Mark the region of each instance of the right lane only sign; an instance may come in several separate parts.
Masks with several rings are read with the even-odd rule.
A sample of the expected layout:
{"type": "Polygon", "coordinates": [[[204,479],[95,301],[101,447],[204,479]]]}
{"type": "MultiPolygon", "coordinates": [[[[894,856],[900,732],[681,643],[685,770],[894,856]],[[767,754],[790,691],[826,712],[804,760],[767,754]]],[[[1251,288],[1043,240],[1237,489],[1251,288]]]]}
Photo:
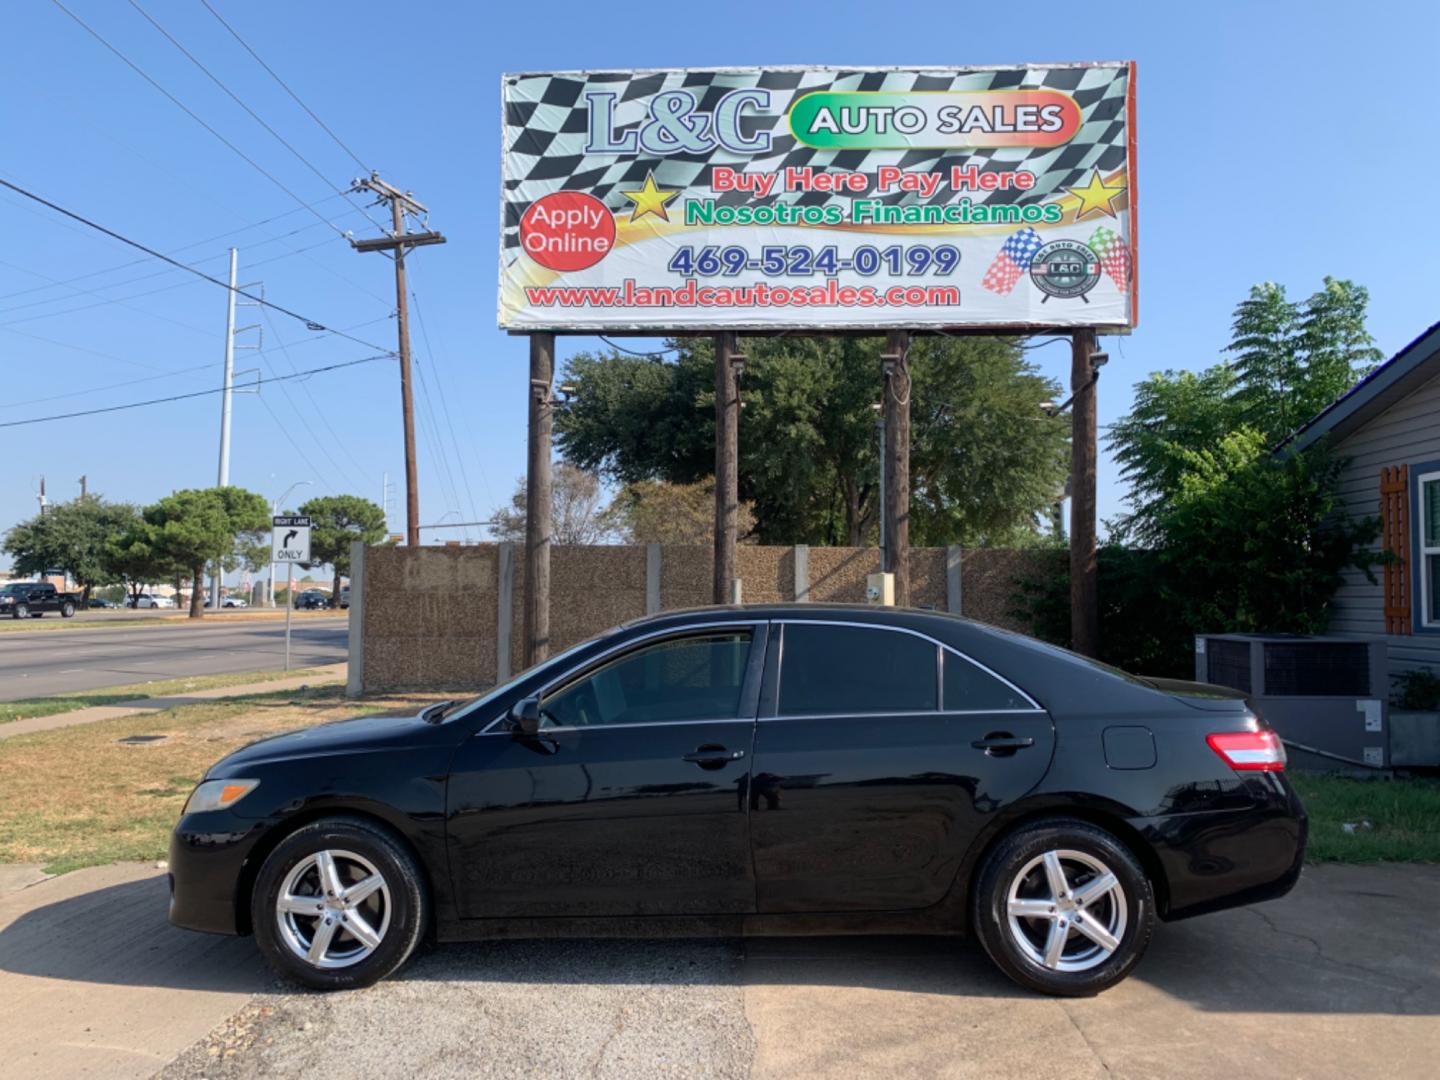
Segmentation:
{"type": "Polygon", "coordinates": [[[272,563],[311,563],[311,518],[307,516],[273,516],[272,551],[272,563]]]}

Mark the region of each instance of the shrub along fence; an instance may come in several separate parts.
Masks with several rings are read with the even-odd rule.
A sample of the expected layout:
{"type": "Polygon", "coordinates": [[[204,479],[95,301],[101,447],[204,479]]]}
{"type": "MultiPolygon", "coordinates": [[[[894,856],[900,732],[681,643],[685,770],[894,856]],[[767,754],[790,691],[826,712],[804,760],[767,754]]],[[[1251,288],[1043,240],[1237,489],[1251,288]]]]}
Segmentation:
{"type": "MultiPolygon", "coordinates": [[[[356,544],[352,560],[349,690],[352,694],[382,688],[482,689],[519,671],[523,654],[524,558],[520,544],[492,544],[458,547],[366,547],[356,544]]],[[[709,604],[713,555],[709,548],[653,545],[554,546],[551,557],[551,654],[612,626],[648,614],[709,604]]],[[[1018,602],[1022,582],[1042,575],[1055,557],[1045,550],[914,548],[909,556],[913,605],[956,613],[1027,633],[1033,629],[1018,602]]],[[[865,602],[866,575],[880,571],[878,549],[742,545],[736,552],[744,602],[865,602]]]]}

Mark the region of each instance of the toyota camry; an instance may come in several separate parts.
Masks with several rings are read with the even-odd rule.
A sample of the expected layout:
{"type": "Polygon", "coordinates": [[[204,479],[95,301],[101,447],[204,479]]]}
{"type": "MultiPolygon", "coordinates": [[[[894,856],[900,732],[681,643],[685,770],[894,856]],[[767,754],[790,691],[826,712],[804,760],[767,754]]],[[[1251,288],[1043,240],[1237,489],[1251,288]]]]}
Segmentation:
{"type": "Polygon", "coordinates": [[[974,934],[1005,974],[1033,991],[1091,995],[1123,979],[1140,960],[1157,923],[1284,895],[1301,874],[1306,816],[1285,775],[1284,745],[1236,692],[1198,684],[1141,679],[1013,633],[943,614],[902,609],[790,604],[678,611],[629,623],[569,649],[473,700],[434,703],[416,714],[343,720],[259,741],[218,761],[191,795],[172,839],[170,920],[192,930],[251,935],[276,970],[316,989],[363,987],[400,969],[421,941],[568,935],[974,934]]]}

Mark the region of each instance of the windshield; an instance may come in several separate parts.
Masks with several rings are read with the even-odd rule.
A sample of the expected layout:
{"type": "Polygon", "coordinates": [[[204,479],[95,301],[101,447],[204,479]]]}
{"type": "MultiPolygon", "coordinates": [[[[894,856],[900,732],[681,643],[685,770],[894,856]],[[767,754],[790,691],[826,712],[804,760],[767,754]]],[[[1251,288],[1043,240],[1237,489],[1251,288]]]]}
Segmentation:
{"type": "Polygon", "coordinates": [[[14,595],[31,588],[31,583],[10,583],[0,587],[0,595],[14,595]]]}
{"type": "Polygon", "coordinates": [[[504,682],[476,697],[468,700],[448,710],[445,715],[445,720],[452,720],[468,714],[474,710],[483,708],[489,703],[507,692],[523,679],[527,679],[539,671],[559,668],[580,652],[595,643],[616,633],[614,628],[599,635],[589,638],[574,645],[537,665],[520,672],[504,682]]]}

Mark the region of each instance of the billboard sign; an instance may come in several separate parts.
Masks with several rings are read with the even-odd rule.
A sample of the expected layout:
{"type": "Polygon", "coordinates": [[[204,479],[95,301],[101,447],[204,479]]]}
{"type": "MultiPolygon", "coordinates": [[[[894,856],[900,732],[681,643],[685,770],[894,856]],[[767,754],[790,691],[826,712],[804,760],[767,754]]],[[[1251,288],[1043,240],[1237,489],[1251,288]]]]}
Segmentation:
{"type": "Polygon", "coordinates": [[[499,319],[502,328],[522,331],[1127,326],[1135,325],[1134,64],[1098,63],[994,68],[681,70],[510,74],[503,77],[502,220],[499,319]]]}

